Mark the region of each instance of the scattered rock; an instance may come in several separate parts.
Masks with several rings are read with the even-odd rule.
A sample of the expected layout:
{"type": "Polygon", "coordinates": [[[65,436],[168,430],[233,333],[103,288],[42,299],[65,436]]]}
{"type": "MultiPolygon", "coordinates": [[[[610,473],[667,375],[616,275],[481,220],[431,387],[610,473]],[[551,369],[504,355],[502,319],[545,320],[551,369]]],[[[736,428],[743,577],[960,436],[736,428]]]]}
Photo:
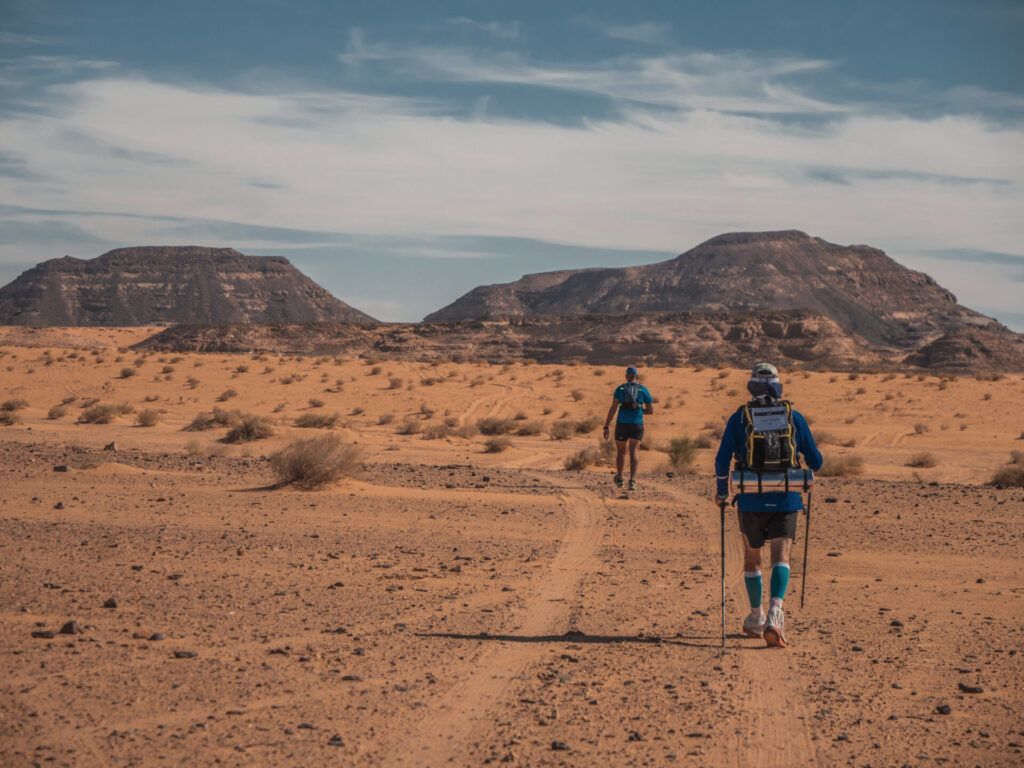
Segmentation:
{"type": "Polygon", "coordinates": [[[65,508],[63,502],[58,502],[54,505],[53,509],[61,510],[65,508]]]}
{"type": "Polygon", "coordinates": [[[702,571],[703,569],[701,565],[697,564],[698,565],[694,565],[689,568],[690,571],[702,571]]]}
{"type": "Polygon", "coordinates": [[[69,471],[67,465],[56,465],[52,468],[54,472],[61,472],[65,473],[69,471]]]}
{"type": "Polygon", "coordinates": [[[905,625],[899,620],[895,620],[895,619],[890,622],[890,626],[893,627],[902,627],[905,625]]]}
{"type": "Polygon", "coordinates": [[[950,705],[946,704],[941,704],[936,707],[935,712],[942,715],[948,715],[951,713],[951,709],[950,705]]]}
{"type": "Polygon", "coordinates": [[[297,725],[297,729],[304,729],[313,730],[315,727],[310,723],[304,722],[297,725]]]}
{"type": "Polygon", "coordinates": [[[118,445],[116,441],[106,444],[103,449],[105,451],[112,452],[116,452],[118,449],[118,445]]]}
{"type": "Polygon", "coordinates": [[[844,732],[841,732],[835,736],[835,741],[841,741],[850,742],[851,740],[848,734],[844,732]]]}
{"type": "Polygon", "coordinates": [[[677,475],[677,473],[673,471],[669,471],[667,472],[666,473],[666,477],[672,479],[670,478],[675,478],[677,475]]]}
{"type": "Polygon", "coordinates": [[[838,503],[838,498],[834,497],[827,497],[824,499],[824,503],[830,503],[828,504],[838,503]]]}
{"type": "Polygon", "coordinates": [[[174,657],[181,659],[188,658],[192,658],[196,656],[196,652],[192,651],[184,650],[175,650],[173,653],[174,657]]]}
{"type": "Polygon", "coordinates": [[[57,635],[57,630],[37,630],[32,632],[31,636],[35,638],[52,639],[57,635]]]}
{"type": "Polygon", "coordinates": [[[156,632],[149,636],[148,640],[153,641],[161,641],[166,639],[164,633],[160,632],[156,632]]]}
{"type": "Polygon", "coordinates": [[[71,635],[78,634],[82,634],[84,631],[76,621],[72,620],[64,624],[59,631],[59,634],[71,635]]]}
{"type": "Polygon", "coordinates": [[[344,742],[342,738],[339,734],[333,734],[327,743],[329,746],[342,747],[344,746],[344,742]]]}
{"type": "Polygon", "coordinates": [[[841,556],[841,552],[828,552],[827,555],[829,557],[837,557],[841,556]]]}
{"type": "Polygon", "coordinates": [[[637,742],[644,741],[644,737],[639,732],[634,730],[629,732],[628,739],[626,739],[630,742],[637,742]]]}
{"type": "Polygon", "coordinates": [[[983,578],[978,578],[975,583],[982,584],[986,583],[986,580],[983,578]]]}
{"type": "Polygon", "coordinates": [[[558,751],[569,751],[569,746],[565,742],[556,740],[551,742],[551,750],[558,751]]]}
{"type": "Polygon", "coordinates": [[[348,674],[343,676],[342,676],[341,680],[344,681],[358,682],[362,682],[363,678],[360,676],[352,674],[348,674]]]}
{"type": "Polygon", "coordinates": [[[975,694],[984,692],[981,686],[972,685],[961,682],[959,682],[958,685],[960,692],[975,694]]]}
{"type": "Polygon", "coordinates": [[[111,597],[104,602],[102,608],[112,609],[119,607],[117,601],[115,598],[111,597]]]}

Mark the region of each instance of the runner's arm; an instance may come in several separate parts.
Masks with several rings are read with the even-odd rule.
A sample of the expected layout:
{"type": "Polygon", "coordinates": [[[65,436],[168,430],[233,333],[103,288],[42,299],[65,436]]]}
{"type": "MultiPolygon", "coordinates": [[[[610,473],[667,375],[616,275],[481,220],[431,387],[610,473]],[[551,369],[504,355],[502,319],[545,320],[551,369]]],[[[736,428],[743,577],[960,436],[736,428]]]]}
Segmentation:
{"type": "Polygon", "coordinates": [[[615,416],[617,410],[619,406],[619,402],[617,398],[613,398],[611,405],[607,414],[605,423],[603,427],[604,431],[608,431],[610,423],[615,416]]]}
{"type": "Polygon", "coordinates": [[[823,463],[823,458],[810,430],[805,418],[798,412],[794,412],[793,417],[794,425],[796,429],[799,443],[799,449],[810,469],[816,471],[820,469],[823,463]]]}
{"type": "Polygon", "coordinates": [[[647,415],[653,414],[653,398],[650,394],[649,389],[648,391],[645,386],[643,389],[647,396],[647,402],[644,402],[643,413],[647,415]]]}
{"type": "Polygon", "coordinates": [[[739,412],[732,415],[726,425],[715,460],[716,490],[716,498],[721,499],[728,495],[730,466],[737,444],[736,435],[741,428],[739,420],[739,412]]]}

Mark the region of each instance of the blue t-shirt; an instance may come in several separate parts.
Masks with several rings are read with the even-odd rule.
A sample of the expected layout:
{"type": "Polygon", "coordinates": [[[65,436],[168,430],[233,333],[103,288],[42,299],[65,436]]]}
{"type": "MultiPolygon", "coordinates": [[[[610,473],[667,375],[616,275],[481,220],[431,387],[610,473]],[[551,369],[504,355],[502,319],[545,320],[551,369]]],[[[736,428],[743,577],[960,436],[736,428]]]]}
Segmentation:
{"type": "MultiPolygon", "coordinates": [[[[643,424],[643,408],[637,408],[632,410],[623,408],[619,406],[616,421],[621,424],[643,424]]],[[[639,385],[639,391],[636,398],[637,402],[643,405],[653,404],[652,398],[646,387],[639,385]]],[[[625,387],[628,385],[624,383],[618,386],[612,396],[621,404],[625,399],[625,387]]]]}
{"type": "MultiPolygon", "coordinates": [[[[742,409],[734,412],[728,421],[715,461],[717,491],[720,496],[728,493],[728,481],[733,457],[743,457],[746,449],[746,431],[742,409]]],[[[737,494],[738,510],[771,513],[803,510],[802,495],[797,492],[771,492],[760,494],[752,493],[737,494]]],[[[804,417],[794,409],[792,415],[797,453],[802,454],[809,469],[816,471],[821,468],[823,460],[804,417]]]]}

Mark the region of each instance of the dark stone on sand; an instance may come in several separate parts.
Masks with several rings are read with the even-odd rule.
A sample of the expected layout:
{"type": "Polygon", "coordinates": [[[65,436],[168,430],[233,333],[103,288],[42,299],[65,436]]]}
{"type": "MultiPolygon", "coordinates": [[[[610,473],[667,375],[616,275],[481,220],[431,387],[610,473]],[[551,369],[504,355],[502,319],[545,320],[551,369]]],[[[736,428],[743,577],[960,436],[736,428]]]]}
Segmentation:
{"type": "Polygon", "coordinates": [[[59,510],[65,509],[64,508],[64,504],[61,502],[57,502],[54,506],[53,508],[59,510]]]}
{"type": "Polygon", "coordinates": [[[306,729],[311,730],[315,728],[311,723],[308,723],[304,722],[297,725],[298,730],[299,729],[306,729]]]}
{"type": "Polygon", "coordinates": [[[109,609],[117,608],[118,606],[117,600],[115,598],[111,597],[104,602],[102,607],[109,609]]]}
{"type": "Polygon", "coordinates": [[[633,742],[637,742],[644,741],[644,737],[639,732],[634,730],[629,732],[628,741],[633,742]]]}
{"type": "Polygon", "coordinates": [[[824,499],[824,503],[828,503],[830,504],[834,503],[838,503],[838,498],[834,497],[827,497],[824,499]]]}
{"type": "Polygon", "coordinates": [[[153,641],[161,641],[166,639],[164,633],[160,632],[156,632],[149,636],[148,640],[153,641]]]}
{"type": "Polygon", "coordinates": [[[670,478],[674,478],[678,475],[676,473],[672,471],[668,471],[667,473],[666,471],[666,477],[672,479],[670,478]]]}
{"type": "Polygon", "coordinates": [[[54,472],[63,472],[65,473],[69,471],[67,465],[56,465],[52,468],[54,472]]]}
{"type": "Polygon", "coordinates": [[[331,746],[340,747],[344,747],[344,742],[342,738],[339,734],[335,734],[328,740],[327,744],[331,746]]]}
{"type": "Polygon", "coordinates": [[[31,636],[35,638],[52,639],[57,635],[57,630],[37,630],[32,632],[31,636]]]}
{"type": "Polygon", "coordinates": [[[362,677],[357,675],[351,674],[343,675],[341,679],[343,681],[362,682],[362,677]]]}
{"type": "Polygon", "coordinates": [[[569,746],[565,742],[559,741],[551,741],[551,750],[558,751],[569,751],[569,746]]]}
{"type": "Polygon", "coordinates": [[[890,622],[890,626],[893,627],[902,627],[904,626],[903,622],[894,619],[890,622]]]}
{"type": "Polygon", "coordinates": [[[64,624],[59,631],[60,634],[72,635],[77,634],[82,634],[84,630],[81,627],[76,621],[72,620],[64,624]]]}
{"type": "Polygon", "coordinates": [[[827,556],[832,557],[837,557],[841,556],[841,552],[829,552],[828,551],[827,556]]]}
{"type": "Polygon", "coordinates": [[[179,659],[192,658],[196,656],[196,652],[192,651],[182,650],[175,650],[173,653],[174,657],[179,659]]]}
{"type": "Polygon", "coordinates": [[[109,451],[113,452],[118,450],[118,445],[115,441],[105,445],[103,451],[109,451]]]}
{"type": "Polygon", "coordinates": [[[983,578],[978,578],[975,582],[979,584],[983,584],[987,581],[983,578]]]}
{"type": "Polygon", "coordinates": [[[982,693],[984,689],[980,686],[978,686],[962,683],[964,682],[959,682],[958,685],[960,691],[966,693],[971,693],[973,694],[982,693]]]}
{"type": "Polygon", "coordinates": [[[946,704],[940,704],[935,708],[936,713],[943,715],[948,715],[951,713],[951,709],[950,705],[946,704]]]}
{"type": "Polygon", "coordinates": [[[689,568],[689,570],[694,571],[699,571],[703,570],[702,566],[698,564],[699,565],[694,565],[689,568]]]}

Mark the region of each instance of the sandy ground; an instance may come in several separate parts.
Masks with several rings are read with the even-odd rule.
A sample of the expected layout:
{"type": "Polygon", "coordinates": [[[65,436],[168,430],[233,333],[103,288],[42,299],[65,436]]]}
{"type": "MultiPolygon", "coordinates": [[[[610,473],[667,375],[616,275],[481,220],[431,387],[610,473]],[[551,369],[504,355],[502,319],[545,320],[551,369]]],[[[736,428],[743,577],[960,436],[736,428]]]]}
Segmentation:
{"type": "MultiPolygon", "coordinates": [[[[994,380],[783,372],[788,392],[830,455],[860,455],[863,476],[822,479],[815,490],[805,608],[800,609],[801,556],[796,556],[787,607],[788,649],[772,650],[737,633],[745,610],[739,535],[727,518],[727,641],[720,650],[719,512],[709,501],[712,448],[699,451],[696,474],[668,477],[665,453],[644,451],[640,491],[626,495],[611,486],[608,466],[566,472],[564,458],[596,442],[597,432],[555,441],[547,434],[515,438],[502,453],[485,453],[483,436],[430,438],[398,431],[408,417],[425,426],[525,415],[518,423],[604,416],[620,371],[582,366],[488,366],[210,355],[140,355],[119,349],[146,336],[138,329],[34,333],[0,329],[0,400],[26,401],[0,436],[0,765],[469,765],[574,766],[1011,765],[1024,763],[1022,697],[1024,491],[983,485],[1023,445],[1022,377],[994,380]],[[267,456],[291,440],[321,432],[292,425],[307,412],[339,413],[337,433],[363,446],[368,465],[360,477],[317,492],[275,488],[267,456]],[[216,405],[272,417],[277,435],[234,447],[217,442],[226,429],[191,433],[181,428],[216,405]],[[140,428],[130,413],[106,425],[76,423],[86,401],[159,409],[159,424],[140,428]],[[39,637],[74,620],[82,632],[39,637]],[[67,398],[65,415],[49,419],[49,409],[67,398]],[[905,466],[923,453],[934,467],[905,466]]],[[[743,400],[744,372],[655,367],[642,373],[657,401],[646,441],[657,448],[678,435],[707,436],[743,400]]]]}

